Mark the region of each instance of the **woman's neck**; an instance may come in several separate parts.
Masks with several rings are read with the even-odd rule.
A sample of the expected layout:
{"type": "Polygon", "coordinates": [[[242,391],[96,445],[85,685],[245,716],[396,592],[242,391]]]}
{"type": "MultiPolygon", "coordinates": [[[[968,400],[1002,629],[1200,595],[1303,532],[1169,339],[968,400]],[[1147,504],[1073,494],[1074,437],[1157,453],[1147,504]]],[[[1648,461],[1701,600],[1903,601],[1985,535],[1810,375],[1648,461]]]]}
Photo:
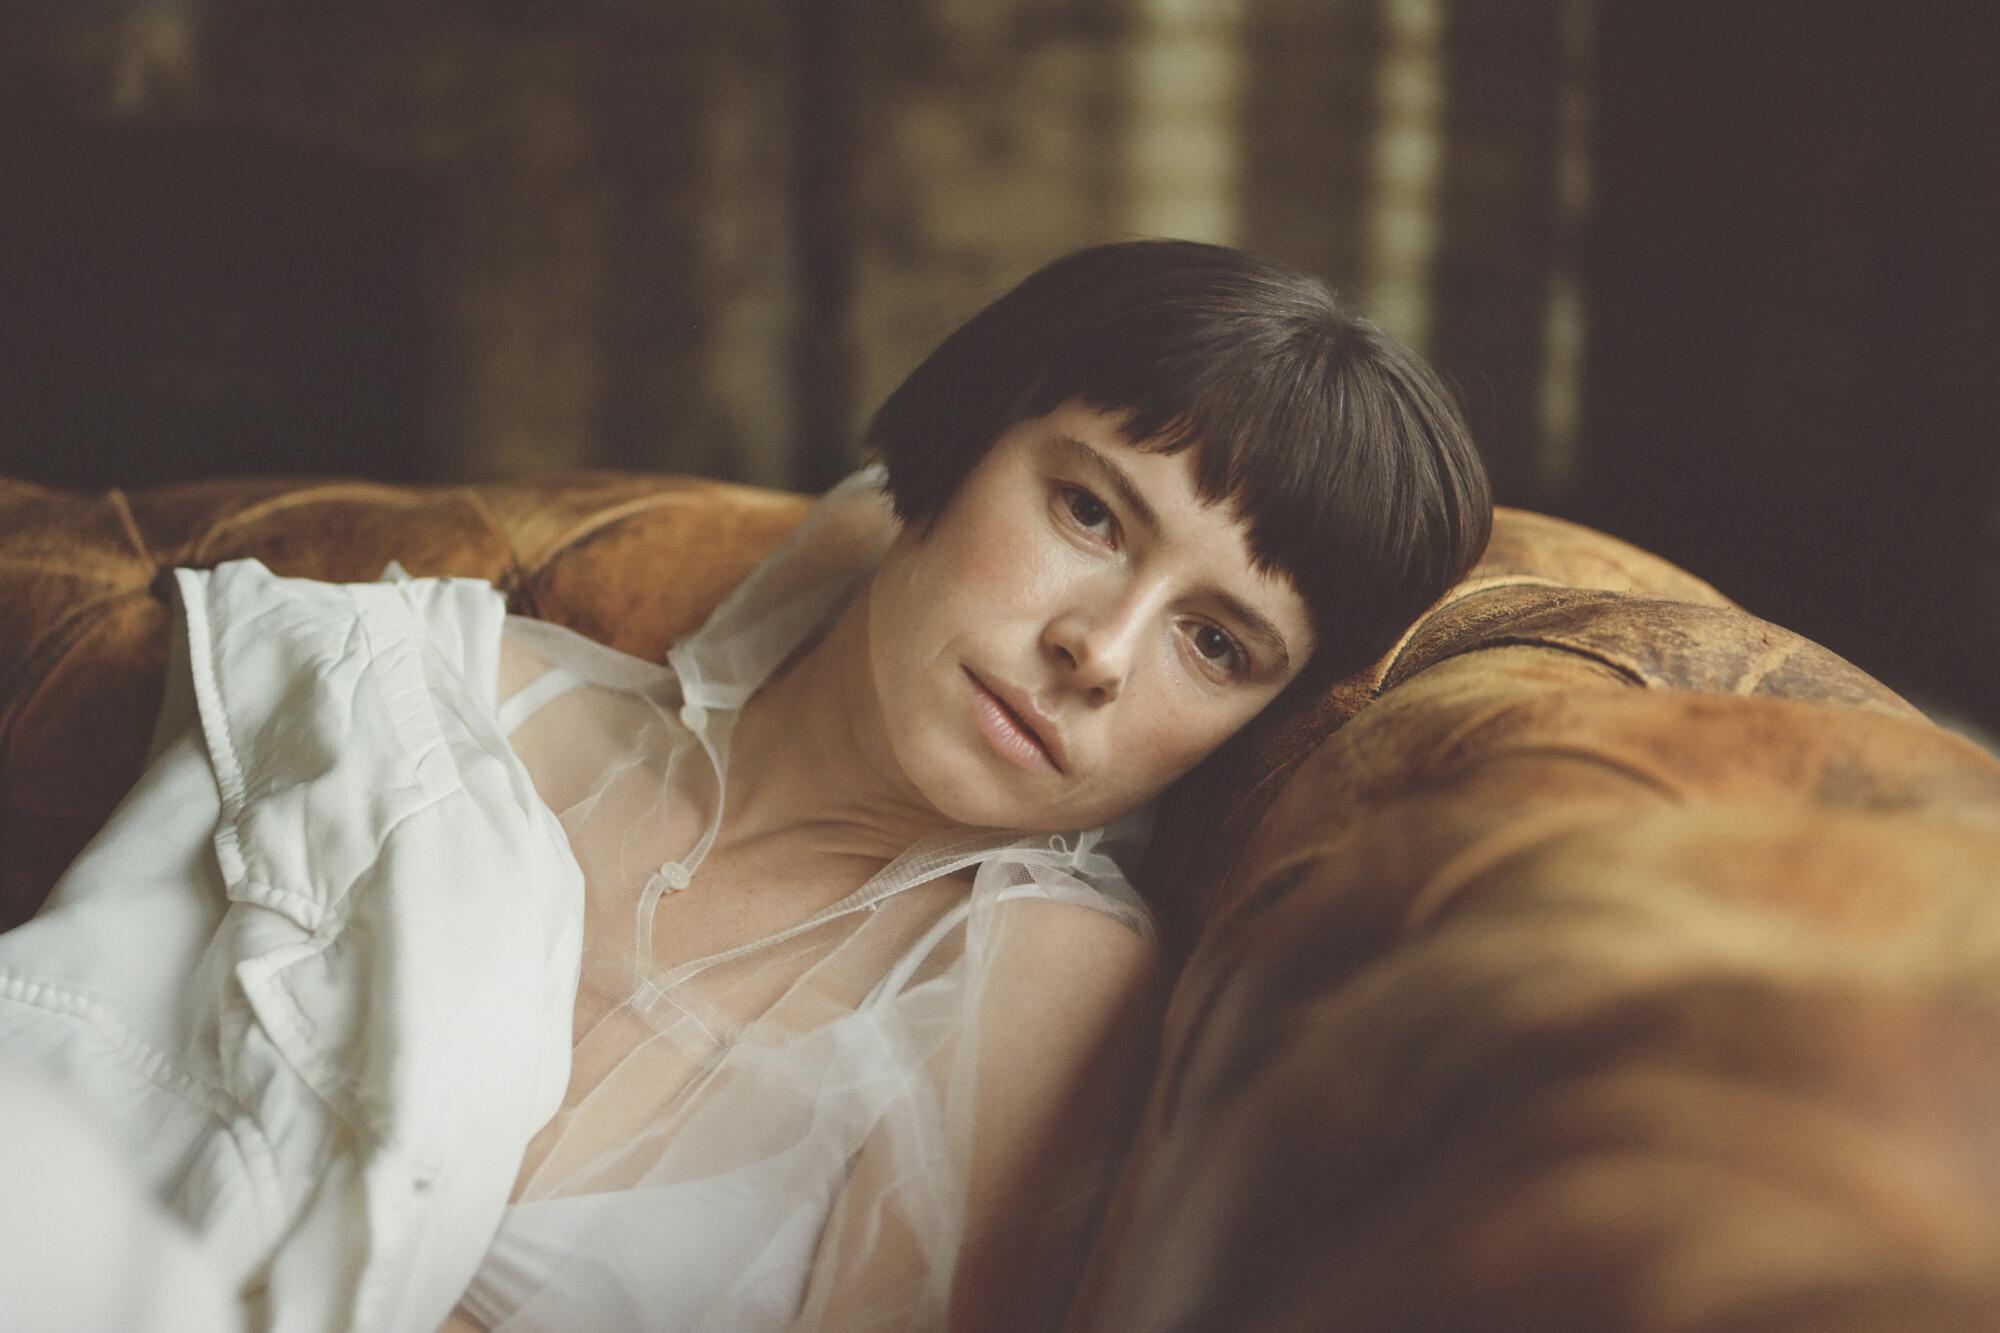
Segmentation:
{"type": "Polygon", "coordinates": [[[905,778],[890,748],[870,663],[867,605],[869,588],[864,581],[827,627],[775,672],[742,708],[730,745],[728,786],[718,844],[739,846],[795,836],[812,840],[815,850],[888,860],[920,837],[951,825],[905,778]]]}

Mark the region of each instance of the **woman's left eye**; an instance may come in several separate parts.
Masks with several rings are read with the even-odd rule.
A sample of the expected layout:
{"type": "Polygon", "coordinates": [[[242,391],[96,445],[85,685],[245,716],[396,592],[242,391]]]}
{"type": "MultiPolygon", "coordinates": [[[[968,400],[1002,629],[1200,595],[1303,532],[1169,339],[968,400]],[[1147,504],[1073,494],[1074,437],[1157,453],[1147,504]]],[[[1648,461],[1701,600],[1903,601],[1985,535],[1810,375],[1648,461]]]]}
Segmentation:
{"type": "MultiPolygon", "coordinates": [[[[1061,502],[1069,517],[1085,530],[1092,531],[1112,523],[1112,515],[1107,505],[1091,492],[1075,486],[1063,486],[1060,491],[1061,502]]],[[[1105,536],[1115,536],[1115,527],[1106,532],[1105,536]]]]}

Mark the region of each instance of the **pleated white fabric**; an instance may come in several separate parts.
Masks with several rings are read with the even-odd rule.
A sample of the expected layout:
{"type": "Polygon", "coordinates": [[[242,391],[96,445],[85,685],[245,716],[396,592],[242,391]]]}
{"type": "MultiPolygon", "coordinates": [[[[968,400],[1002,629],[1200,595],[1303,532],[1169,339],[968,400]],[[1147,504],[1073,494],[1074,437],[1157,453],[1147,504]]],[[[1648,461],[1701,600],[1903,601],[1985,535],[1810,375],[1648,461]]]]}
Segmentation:
{"type": "MultiPolygon", "coordinates": [[[[32,1249],[0,1245],[0,1308],[37,1312],[0,1328],[246,1327],[296,1333],[429,1333],[448,1315],[485,1251],[531,1138],[562,1102],[577,987],[584,883],[560,827],[494,722],[504,602],[482,581],[428,579],[392,585],[333,585],[276,577],[254,560],[176,574],[183,609],[150,766],[32,921],[0,937],[0,1053],[95,1126],[100,1182],[73,1170],[65,1210],[99,1238],[77,1261],[103,1265],[101,1297],[122,1289],[156,1300],[143,1321],[88,1322],[117,1301],[90,1302],[63,1288],[75,1271],[34,1262],[32,1249]],[[150,1229],[123,1245],[118,1232],[136,1221],[150,1229]]],[[[0,1232],[36,1227],[46,1244],[63,1226],[34,1175],[0,1173],[0,1232]]],[[[0,1124],[51,1159],[65,1142],[12,1119],[20,1089],[0,1089],[0,1124]]]]}

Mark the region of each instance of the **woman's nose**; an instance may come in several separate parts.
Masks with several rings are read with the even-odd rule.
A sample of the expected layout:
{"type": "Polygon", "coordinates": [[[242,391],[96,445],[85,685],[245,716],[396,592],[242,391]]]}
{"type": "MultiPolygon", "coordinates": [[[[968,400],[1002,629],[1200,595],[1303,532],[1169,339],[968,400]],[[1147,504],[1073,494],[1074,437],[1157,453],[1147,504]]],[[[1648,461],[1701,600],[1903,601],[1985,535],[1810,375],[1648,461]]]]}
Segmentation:
{"type": "Polygon", "coordinates": [[[1118,697],[1131,671],[1143,617],[1143,609],[1128,602],[1092,610],[1080,606],[1067,609],[1050,620],[1044,634],[1045,645],[1057,662],[1064,680],[1072,687],[1086,694],[1092,703],[1108,703],[1118,697]]]}

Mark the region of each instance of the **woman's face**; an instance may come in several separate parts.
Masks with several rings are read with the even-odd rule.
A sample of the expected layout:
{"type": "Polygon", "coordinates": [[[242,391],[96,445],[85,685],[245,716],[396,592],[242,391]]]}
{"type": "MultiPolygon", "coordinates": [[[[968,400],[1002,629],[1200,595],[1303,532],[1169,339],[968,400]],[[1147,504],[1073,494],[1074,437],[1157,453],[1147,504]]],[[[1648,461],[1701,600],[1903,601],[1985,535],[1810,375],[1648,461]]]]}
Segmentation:
{"type": "Polygon", "coordinates": [[[942,815],[964,824],[1054,830],[1099,825],[1145,802],[1247,722],[1297,674],[1314,649],[1307,608],[1287,577],[1254,570],[1245,525],[1224,507],[1205,505],[1194,487],[1191,450],[1171,456],[1132,449],[1114,416],[1071,402],[1007,430],[965,479],[927,537],[909,529],[899,536],[871,579],[867,612],[871,671],[892,752],[904,775],[942,815]]]}

